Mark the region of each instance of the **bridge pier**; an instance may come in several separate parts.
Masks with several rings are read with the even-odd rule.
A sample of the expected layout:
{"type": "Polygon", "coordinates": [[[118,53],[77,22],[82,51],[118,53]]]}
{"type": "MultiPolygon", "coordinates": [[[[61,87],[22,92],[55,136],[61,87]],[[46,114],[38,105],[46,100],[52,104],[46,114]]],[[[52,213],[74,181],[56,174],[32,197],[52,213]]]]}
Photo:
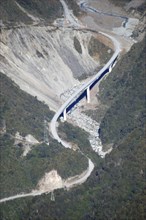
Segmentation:
{"type": "Polygon", "coordinates": [[[112,68],[110,65],[109,70],[109,74],[111,72],[112,68]]]}
{"type": "Polygon", "coordinates": [[[115,66],[117,61],[115,61],[112,66],[112,68],[115,66]]]}
{"type": "Polygon", "coordinates": [[[66,109],[64,109],[63,114],[63,118],[65,122],[67,118],[66,115],[66,109]]]}
{"type": "Polygon", "coordinates": [[[87,87],[87,103],[90,103],[90,89],[91,88],[87,87]]]}

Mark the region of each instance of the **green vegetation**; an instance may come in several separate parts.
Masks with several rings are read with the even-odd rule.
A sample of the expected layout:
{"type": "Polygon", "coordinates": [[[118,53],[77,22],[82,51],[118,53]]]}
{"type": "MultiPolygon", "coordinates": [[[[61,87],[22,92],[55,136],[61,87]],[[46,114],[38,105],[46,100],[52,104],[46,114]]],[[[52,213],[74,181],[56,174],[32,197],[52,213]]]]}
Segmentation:
{"type": "Polygon", "coordinates": [[[98,98],[98,102],[99,102],[98,106],[96,107],[94,108],[96,109],[92,109],[86,110],[84,111],[86,115],[90,116],[92,119],[100,123],[104,116],[106,111],[107,111],[108,107],[109,106],[100,102],[99,101],[99,96],[98,98]]]}
{"type": "Polygon", "coordinates": [[[145,61],[145,54],[144,41],[132,47],[131,51],[123,57],[113,72],[104,80],[100,86],[101,90],[101,101],[109,104],[109,113],[113,109],[114,114],[106,114],[102,121],[101,128],[101,133],[107,132],[105,137],[104,133],[102,137],[105,143],[111,143],[113,141],[116,145],[111,154],[107,155],[104,159],[100,159],[94,152],[94,157],[91,153],[89,143],[87,139],[88,135],[86,132],[67,123],[61,124],[59,129],[61,134],[67,141],[68,138],[72,142],[77,143],[81,150],[90,156],[94,160],[95,168],[90,177],[84,184],[68,191],[60,190],[55,191],[56,200],[53,203],[50,199],[50,195],[44,195],[33,198],[26,198],[24,199],[11,201],[1,205],[1,219],[20,220],[32,219],[35,220],[43,220],[47,219],[52,220],[108,220],[145,220],[145,206],[146,202],[145,185],[145,148],[144,119],[141,115],[143,115],[144,95],[145,88],[144,87],[145,78],[143,78],[145,67],[144,65],[145,61]],[[137,116],[133,119],[129,120],[129,114],[127,111],[123,116],[123,107],[121,113],[118,106],[119,100],[130,113],[132,117],[137,116]],[[122,114],[125,124],[125,128],[127,132],[120,136],[118,130],[124,127],[120,119],[122,114]],[[113,131],[112,137],[109,137],[108,132],[109,123],[111,123],[110,130],[113,131]],[[104,121],[105,121],[108,127],[104,127],[104,121]],[[132,106],[132,110],[129,106],[129,101],[132,106]],[[110,122],[114,120],[114,124],[110,122]],[[126,119],[127,117],[128,125],[126,119]]]}
{"type": "MultiPolygon", "coordinates": [[[[94,70],[96,71],[92,71],[88,73],[85,73],[78,77],[78,80],[82,81],[83,80],[96,74],[108,61],[111,57],[113,53],[113,50],[101,42],[96,38],[92,36],[91,36],[90,40],[88,44],[88,51],[90,56],[97,62],[99,62],[99,66],[94,70]]],[[[74,38],[74,46],[76,50],[80,53],[82,53],[82,49],[80,43],[77,38],[74,38]]]]}
{"type": "Polygon", "coordinates": [[[29,192],[36,187],[39,180],[43,177],[44,173],[56,168],[61,178],[65,178],[79,174],[85,170],[88,166],[88,162],[86,158],[78,152],[73,151],[65,148],[60,144],[51,138],[48,133],[49,141],[49,146],[43,143],[44,133],[44,117],[49,122],[53,116],[53,112],[49,110],[48,106],[39,101],[35,98],[24,92],[11,80],[7,77],[1,73],[1,88],[1,116],[0,120],[1,132],[3,128],[2,126],[6,123],[6,134],[2,133],[0,137],[0,155],[1,165],[0,172],[1,198],[23,192],[29,192]],[[37,146],[33,146],[31,151],[27,154],[26,158],[21,156],[23,151],[22,144],[14,145],[15,140],[14,135],[18,130],[22,136],[29,134],[31,134],[38,139],[41,143],[37,146]]]}
{"type": "Polygon", "coordinates": [[[83,156],[77,152],[68,149],[64,149],[60,144],[53,140],[50,140],[49,146],[44,143],[34,147],[32,149],[27,155],[26,157],[21,157],[22,151],[21,146],[14,146],[14,140],[5,134],[1,139],[1,145],[0,149],[1,153],[1,171],[0,176],[1,194],[1,198],[23,192],[29,192],[36,187],[36,186],[41,177],[42,178],[45,173],[51,171],[52,169],[56,169],[63,179],[69,177],[79,174],[85,170],[88,166],[87,159],[83,156]]]}
{"type": "Polygon", "coordinates": [[[98,163],[102,159],[97,155],[96,155],[94,151],[92,149],[90,143],[88,139],[89,135],[87,132],[82,129],[78,127],[74,126],[71,124],[67,122],[63,123],[62,122],[59,126],[59,129],[60,137],[65,140],[74,144],[80,150],[87,156],[92,159],[93,162],[98,163]]]}
{"type": "MultiPolygon", "coordinates": [[[[63,13],[63,9],[62,5],[59,0],[15,0],[1,0],[0,9],[0,20],[9,28],[19,24],[20,23],[28,24],[32,24],[32,20],[26,13],[21,10],[17,3],[22,7],[29,13],[34,16],[39,18],[45,22],[45,23],[48,22],[49,23],[53,21],[57,18],[62,17],[63,13]]],[[[69,8],[73,10],[73,11],[76,16],[80,14],[80,9],[75,0],[66,0],[67,5],[68,3],[69,8]]]]}
{"type": "Polygon", "coordinates": [[[4,24],[8,23],[9,24],[15,24],[17,22],[22,22],[28,24],[30,24],[32,21],[24,12],[19,9],[19,8],[16,4],[14,0],[1,0],[0,9],[0,19],[4,24]]]}
{"type": "Polygon", "coordinates": [[[104,65],[109,60],[112,55],[113,51],[108,47],[106,46],[97,39],[96,38],[92,36],[89,42],[88,48],[90,56],[91,56],[96,59],[99,60],[101,65],[104,65]],[[109,49],[109,54],[108,52],[109,49]]]}
{"type": "Polygon", "coordinates": [[[82,54],[82,49],[79,41],[75,35],[74,40],[74,46],[78,53],[81,54],[82,54]]]}
{"type": "Polygon", "coordinates": [[[145,106],[146,84],[145,71],[145,67],[146,47],[144,39],[142,43],[137,44],[132,47],[131,51],[126,54],[123,59],[120,60],[118,65],[114,69],[107,78],[107,79],[102,81],[100,85],[100,95],[101,101],[105,104],[109,103],[107,104],[111,107],[107,111],[101,123],[100,128],[100,136],[104,144],[114,143],[115,145],[121,141],[136,128],[140,128],[144,129],[145,119],[145,106]]]}
{"type": "MultiPolygon", "coordinates": [[[[103,159],[99,158],[91,149],[87,139],[88,134],[81,129],[75,127],[67,123],[61,124],[59,128],[60,133],[65,139],[78,145],[81,150],[91,157],[95,164],[95,168],[90,177],[85,183],[68,191],[60,190],[55,190],[55,202],[50,200],[50,195],[45,195],[15,200],[0,204],[0,215],[2,220],[8,219],[11,220],[31,220],[103,220],[146,220],[145,206],[146,202],[145,179],[145,145],[146,141],[144,132],[145,124],[145,69],[146,46],[144,41],[133,46],[131,50],[122,58],[114,69],[104,81],[100,85],[100,99],[103,106],[109,107],[104,117],[101,113],[102,120],[100,130],[100,135],[104,144],[113,143],[114,147],[113,151],[103,159]]],[[[22,150],[21,146],[14,146],[14,138],[11,136],[17,131],[24,135],[30,133],[40,140],[43,140],[43,127],[44,115],[49,122],[53,114],[48,107],[36,99],[21,91],[13,82],[1,73],[1,92],[2,96],[1,101],[2,105],[1,120],[6,122],[7,133],[1,136],[1,146],[0,150],[1,154],[1,197],[12,195],[24,191],[29,191],[36,186],[38,181],[46,171],[56,168],[64,178],[77,173],[82,170],[86,163],[85,158],[77,152],[72,151],[65,149],[58,143],[49,137],[50,145],[41,144],[33,149],[25,158],[21,158],[22,150]]]]}
{"type": "Polygon", "coordinates": [[[16,3],[18,2],[27,12],[46,21],[52,21],[58,17],[61,17],[63,12],[63,9],[61,4],[60,1],[56,0],[30,0],[16,0],[18,1],[12,0],[1,0],[0,9],[0,20],[9,27],[10,27],[10,23],[12,26],[14,25],[21,22],[26,24],[30,24],[32,23],[32,19],[24,12],[20,9],[16,3]]]}
{"type": "Polygon", "coordinates": [[[30,0],[17,0],[18,3],[26,9],[32,14],[38,17],[46,20],[47,19],[53,20],[57,18],[57,17],[61,17],[62,15],[63,10],[60,1],[56,0],[30,0]]]}
{"type": "Polygon", "coordinates": [[[10,201],[5,204],[1,204],[1,219],[4,220],[6,217],[11,220],[15,219],[27,220],[25,219],[42,220],[48,219],[55,220],[87,220],[85,219],[94,220],[105,220],[109,219],[116,220],[145,220],[145,214],[144,205],[146,201],[146,197],[144,193],[145,180],[145,176],[144,172],[145,166],[144,141],[144,134],[142,130],[136,129],[124,142],[114,149],[112,153],[98,163],[88,181],[82,185],[72,189],[66,192],[62,190],[55,191],[55,202],[50,201],[50,195],[44,195],[33,198],[27,198],[19,200],[10,201]]]}
{"type": "Polygon", "coordinates": [[[7,77],[4,74],[0,73],[0,78],[1,84],[0,89],[1,93],[0,96],[1,104],[1,108],[0,121],[5,121],[6,125],[7,133],[14,135],[18,130],[22,136],[29,134],[31,134],[41,141],[42,139],[43,141],[44,133],[44,117],[46,118],[48,122],[50,121],[53,116],[54,112],[50,111],[48,106],[37,100],[37,97],[33,97],[28,94],[24,92],[13,82],[7,77]]]}

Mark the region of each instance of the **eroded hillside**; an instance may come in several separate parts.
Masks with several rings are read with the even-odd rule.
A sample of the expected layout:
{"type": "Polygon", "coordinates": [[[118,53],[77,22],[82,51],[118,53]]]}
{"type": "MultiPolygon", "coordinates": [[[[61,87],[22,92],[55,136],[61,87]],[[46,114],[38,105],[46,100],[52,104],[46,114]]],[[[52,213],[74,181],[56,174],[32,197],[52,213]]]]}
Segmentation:
{"type": "MultiPolygon", "coordinates": [[[[79,83],[78,78],[85,74],[89,76],[100,63],[99,56],[95,61],[89,54],[88,48],[92,34],[89,32],[84,32],[67,29],[65,30],[52,27],[33,27],[26,27],[7,30],[3,30],[1,35],[0,50],[1,57],[0,61],[1,71],[10,77],[25,91],[33,95],[38,97],[38,99],[44,101],[49,105],[51,109],[57,109],[61,103],[60,98],[61,93],[79,83]]],[[[108,54],[108,48],[104,52],[108,54]]],[[[94,50],[91,44],[90,49],[94,50]]]]}

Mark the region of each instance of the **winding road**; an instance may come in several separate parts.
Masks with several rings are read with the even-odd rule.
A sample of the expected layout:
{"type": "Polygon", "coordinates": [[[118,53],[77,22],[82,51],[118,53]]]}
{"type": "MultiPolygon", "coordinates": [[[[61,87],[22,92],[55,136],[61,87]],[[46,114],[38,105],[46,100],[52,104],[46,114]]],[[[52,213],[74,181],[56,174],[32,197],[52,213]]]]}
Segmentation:
{"type": "MultiPolygon", "coordinates": [[[[90,86],[99,78],[100,78],[105,71],[110,69],[114,66],[111,64],[115,64],[114,62],[117,58],[121,50],[120,44],[114,37],[104,33],[100,32],[98,33],[100,33],[109,38],[110,38],[114,45],[115,51],[113,55],[107,63],[93,78],[83,85],[64,103],[56,113],[53,118],[50,124],[50,130],[54,139],[55,139],[60,143],[66,148],[71,148],[70,144],[66,142],[60,138],[57,132],[57,121],[64,110],[65,109],[83,92],[90,86]]],[[[87,170],[85,171],[80,175],[75,178],[71,178],[70,181],[68,180],[65,181],[63,187],[70,188],[74,186],[75,185],[81,184],[87,180],[94,168],[94,165],[90,158],[86,158],[88,159],[88,165],[89,163],[87,170]]],[[[41,195],[42,194],[46,192],[32,191],[31,193],[27,193],[27,194],[24,193],[1,199],[0,202],[0,203],[15,199],[24,197],[41,195]]],[[[63,6],[65,12],[66,18],[67,16],[71,24],[73,18],[74,22],[73,20],[73,26],[77,24],[78,25],[79,25],[70,14],[70,12],[68,12],[68,9],[66,3],[62,0],[60,0],[63,6]]]]}
{"type": "MultiPolygon", "coordinates": [[[[109,38],[110,38],[114,45],[114,47],[115,51],[113,55],[103,68],[90,80],[86,83],[82,85],[82,87],[77,90],[60,108],[56,113],[51,121],[50,126],[50,130],[54,139],[55,139],[60,143],[66,148],[71,148],[71,145],[60,138],[58,134],[56,125],[58,120],[60,116],[63,112],[70,104],[74,102],[75,99],[91,85],[99,78],[100,78],[105,71],[109,69],[109,67],[113,64],[115,65],[114,61],[116,60],[121,51],[121,47],[120,44],[114,37],[104,33],[100,32],[98,33],[100,33],[109,38]]],[[[94,165],[90,158],[88,158],[89,168],[88,166],[87,172],[85,172],[84,176],[78,178],[77,180],[70,183],[70,187],[76,184],[80,184],[86,181],[87,179],[90,175],[94,168],[94,165]]],[[[65,3],[63,5],[65,8],[66,18],[67,16],[67,7],[65,3]]],[[[65,2],[62,0],[61,0],[61,2],[65,2]]],[[[67,19],[70,19],[70,15],[69,18],[67,19]]],[[[87,9],[88,11],[88,8],[87,9]]],[[[70,21],[71,23],[71,20],[70,21]]],[[[73,24],[74,26],[74,23],[73,24]]]]}
{"type": "Polygon", "coordinates": [[[115,51],[112,57],[111,58],[103,68],[89,81],[86,83],[73,94],[60,108],[56,113],[53,118],[50,124],[50,129],[52,134],[54,138],[55,139],[65,147],[67,148],[71,148],[69,144],[63,141],[58,135],[56,127],[56,123],[63,111],[83,92],[97,79],[101,76],[103,72],[107,70],[118,56],[121,50],[120,47],[120,43],[112,36],[108,36],[110,35],[100,32],[98,32],[106,36],[111,39],[114,44],[115,50],[115,51]]]}
{"type": "MultiPolygon", "coordinates": [[[[111,39],[114,44],[115,50],[114,54],[104,67],[93,77],[90,81],[86,83],[71,96],[60,108],[56,113],[51,121],[50,126],[50,130],[52,134],[54,139],[55,139],[60,143],[66,148],[71,148],[70,144],[61,139],[58,134],[56,125],[57,123],[57,121],[64,110],[65,109],[83,92],[96,80],[108,69],[118,56],[120,52],[121,51],[119,42],[113,37],[103,33],[101,33],[111,39]]],[[[89,165],[88,170],[85,174],[85,175],[80,178],[80,177],[71,183],[70,182],[70,187],[77,184],[81,184],[81,183],[85,182],[90,175],[94,168],[94,165],[90,158],[88,158],[88,161],[89,165]]],[[[68,187],[68,185],[65,186],[68,187]]]]}

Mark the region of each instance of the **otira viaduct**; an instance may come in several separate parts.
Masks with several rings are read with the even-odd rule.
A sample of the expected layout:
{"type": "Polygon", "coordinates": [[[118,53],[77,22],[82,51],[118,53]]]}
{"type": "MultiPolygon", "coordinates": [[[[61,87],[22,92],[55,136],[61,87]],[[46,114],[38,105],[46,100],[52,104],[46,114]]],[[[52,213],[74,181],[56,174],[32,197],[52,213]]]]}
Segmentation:
{"type": "Polygon", "coordinates": [[[114,48],[115,50],[112,56],[108,62],[106,64],[94,77],[84,84],[83,84],[81,88],[80,88],[64,103],[56,113],[53,118],[50,124],[50,129],[54,138],[55,139],[59,142],[65,147],[69,147],[70,148],[69,144],[64,141],[58,136],[56,128],[56,123],[59,118],[61,117],[65,118],[64,119],[65,122],[67,118],[67,115],[73,108],[75,106],[84,98],[86,98],[88,103],[90,103],[90,92],[93,88],[107,73],[111,72],[117,61],[121,50],[119,42],[112,36],[110,36],[104,33],[105,36],[111,39],[114,45],[114,48]]]}
{"type": "Polygon", "coordinates": [[[67,101],[66,105],[65,105],[63,110],[59,116],[59,117],[63,117],[64,121],[66,121],[67,117],[67,113],[69,113],[73,108],[75,106],[84,98],[86,98],[88,104],[89,102],[90,104],[90,98],[91,100],[90,93],[90,92],[95,85],[108,73],[110,73],[113,67],[115,66],[118,56],[114,59],[114,60],[109,66],[109,67],[104,70],[100,72],[97,73],[93,80],[92,78],[91,81],[90,81],[86,84],[81,87],[77,92],[77,95],[75,92],[74,94],[71,98],[71,100],[67,100],[67,101]]]}

